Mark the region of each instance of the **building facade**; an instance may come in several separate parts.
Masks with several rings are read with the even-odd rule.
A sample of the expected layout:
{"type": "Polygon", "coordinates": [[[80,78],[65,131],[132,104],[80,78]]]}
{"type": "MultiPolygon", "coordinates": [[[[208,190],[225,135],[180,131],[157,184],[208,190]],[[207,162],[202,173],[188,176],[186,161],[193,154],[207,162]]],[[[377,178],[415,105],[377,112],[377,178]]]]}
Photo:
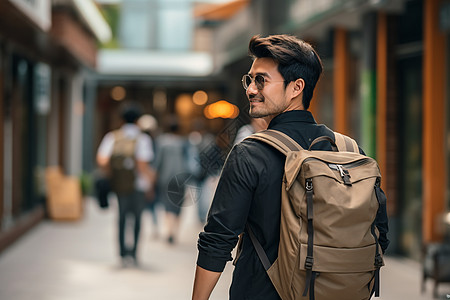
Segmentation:
{"type": "Polygon", "coordinates": [[[86,14],[96,9],[92,2],[39,0],[35,1],[15,0],[0,1],[0,145],[0,251],[16,239],[45,216],[47,212],[46,202],[47,188],[45,180],[45,171],[50,166],[59,166],[64,174],[78,176],[82,173],[82,141],[84,110],[84,89],[85,73],[95,68],[96,62],[97,40],[108,39],[109,32],[105,22],[101,20],[95,24],[85,18],[86,14]]]}

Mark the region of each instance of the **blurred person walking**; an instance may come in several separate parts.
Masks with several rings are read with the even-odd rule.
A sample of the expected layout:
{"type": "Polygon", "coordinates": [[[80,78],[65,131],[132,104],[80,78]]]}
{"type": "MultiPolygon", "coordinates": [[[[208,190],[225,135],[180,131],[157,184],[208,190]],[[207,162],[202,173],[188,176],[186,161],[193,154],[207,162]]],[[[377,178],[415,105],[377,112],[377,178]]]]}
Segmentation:
{"type": "Polygon", "coordinates": [[[167,240],[169,244],[174,244],[177,236],[179,225],[179,218],[185,197],[186,186],[190,179],[188,164],[189,159],[188,154],[188,143],[186,139],[179,134],[179,122],[177,116],[171,116],[168,120],[167,131],[156,138],[156,156],[154,166],[158,175],[156,181],[156,195],[158,199],[165,206],[165,221],[167,233],[167,240]]]}
{"type": "Polygon", "coordinates": [[[190,133],[189,138],[190,143],[195,149],[190,153],[195,153],[194,159],[190,156],[191,163],[195,167],[190,167],[194,184],[197,189],[196,196],[197,212],[198,218],[201,224],[204,225],[206,221],[206,216],[212,200],[218,180],[219,175],[223,165],[226,156],[229,149],[227,143],[217,142],[223,139],[223,133],[216,136],[209,131],[206,126],[204,120],[194,120],[194,130],[190,133]],[[221,149],[226,146],[227,150],[221,149]]]}
{"type": "MultiPolygon", "coordinates": [[[[314,289],[312,285],[307,298],[305,289],[302,298],[298,285],[311,286],[315,281],[315,272],[312,280],[302,280],[300,274],[285,274],[286,269],[295,264],[295,272],[302,271],[304,266],[294,262],[275,265],[275,269],[269,269],[279,257],[280,235],[280,223],[287,224],[290,220],[282,218],[282,188],[286,155],[261,140],[246,139],[233,147],[225,162],[203,232],[199,234],[197,263],[192,296],[193,300],[208,300],[228,260],[232,260],[231,252],[238,242],[238,236],[242,234],[238,248],[232,282],[229,293],[229,299],[280,300],[280,296],[268,275],[277,275],[284,278],[284,284],[290,285],[289,279],[296,282],[285,293],[295,292],[297,299],[314,299],[314,289]],[[260,259],[265,252],[266,260],[260,259]]],[[[249,52],[253,60],[251,70],[241,78],[250,106],[250,117],[262,118],[268,123],[268,128],[285,135],[307,150],[315,139],[324,136],[334,142],[335,138],[334,132],[325,126],[317,123],[308,110],[315,86],[322,71],[322,64],[318,55],[311,45],[295,37],[287,35],[275,35],[264,38],[259,36],[252,37],[249,44],[249,52]]],[[[380,208],[373,225],[379,230],[379,243],[383,252],[388,247],[386,206],[380,208]]],[[[323,282],[327,283],[328,272],[317,277],[316,291],[324,289],[323,282]]],[[[325,286],[333,289],[337,292],[350,286],[349,282],[344,280],[342,284],[329,284],[325,286]]],[[[317,148],[323,152],[331,152],[330,143],[318,143],[317,148]]],[[[368,285],[364,285],[352,292],[369,294],[368,285]]],[[[292,245],[298,246],[297,236],[290,236],[283,240],[292,241],[292,245]]],[[[285,204],[283,210],[292,212],[292,205],[285,204]]],[[[350,296],[345,298],[338,296],[339,299],[357,299],[350,296]]],[[[314,222],[320,222],[316,215],[314,222]]],[[[310,253],[308,248],[308,257],[313,258],[310,253]]],[[[359,299],[369,299],[363,295],[359,299]]],[[[342,170],[343,177],[348,175],[342,170]]],[[[283,198],[286,202],[286,193],[283,198]]],[[[364,278],[368,275],[365,271],[364,278]]]]}
{"type": "Polygon", "coordinates": [[[199,163],[201,167],[198,178],[200,190],[198,201],[198,214],[200,222],[204,225],[206,222],[207,213],[212,201],[218,182],[220,173],[226,158],[228,147],[228,143],[223,143],[223,133],[216,136],[212,134],[208,133],[204,135],[203,143],[199,146],[199,163]]]}
{"type": "Polygon", "coordinates": [[[249,124],[244,125],[238,129],[233,145],[235,145],[239,143],[247,137],[256,132],[258,132],[267,128],[267,124],[265,120],[261,118],[251,118],[251,120],[249,124]]]}
{"type": "Polygon", "coordinates": [[[126,266],[126,258],[130,256],[136,266],[138,263],[136,254],[138,246],[141,224],[141,215],[146,203],[145,195],[151,187],[155,178],[155,174],[149,164],[154,156],[151,137],[143,133],[136,123],[142,112],[140,106],[132,102],[124,104],[121,108],[121,117],[124,124],[118,129],[107,133],[102,140],[97,152],[97,164],[102,168],[109,178],[112,191],[116,193],[118,200],[118,232],[120,255],[122,261],[122,265],[126,266]],[[132,246],[127,245],[126,231],[127,220],[131,217],[134,221],[133,242],[132,246]]]}
{"type": "MultiPolygon", "coordinates": [[[[151,238],[156,239],[160,237],[159,231],[158,210],[159,204],[158,197],[156,197],[156,188],[154,185],[155,182],[152,182],[152,184],[149,188],[145,194],[146,202],[146,207],[149,211],[151,216],[151,221],[152,225],[150,229],[151,233],[151,238]]],[[[144,114],[138,119],[137,124],[142,131],[146,134],[150,136],[153,142],[152,145],[152,151],[156,154],[156,138],[158,134],[158,123],[155,117],[148,114],[144,114]]],[[[154,168],[154,159],[149,163],[153,170],[154,168]]]]}

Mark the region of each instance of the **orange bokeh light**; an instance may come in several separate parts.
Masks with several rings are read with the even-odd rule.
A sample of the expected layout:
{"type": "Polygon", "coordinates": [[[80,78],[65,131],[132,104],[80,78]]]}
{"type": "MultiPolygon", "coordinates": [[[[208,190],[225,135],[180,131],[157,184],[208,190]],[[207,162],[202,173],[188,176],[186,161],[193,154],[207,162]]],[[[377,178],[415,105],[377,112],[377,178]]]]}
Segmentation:
{"type": "Polygon", "coordinates": [[[207,103],[208,99],[208,95],[205,91],[201,90],[199,90],[195,92],[192,97],[193,101],[196,105],[203,105],[207,103]]]}
{"type": "Polygon", "coordinates": [[[239,114],[239,110],[237,106],[230,103],[224,100],[219,101],[211,104],[205,107],[204,112],[205,117],[209,119],[220,118],[232,118],[232,119],[236,118],[239,114]]]}

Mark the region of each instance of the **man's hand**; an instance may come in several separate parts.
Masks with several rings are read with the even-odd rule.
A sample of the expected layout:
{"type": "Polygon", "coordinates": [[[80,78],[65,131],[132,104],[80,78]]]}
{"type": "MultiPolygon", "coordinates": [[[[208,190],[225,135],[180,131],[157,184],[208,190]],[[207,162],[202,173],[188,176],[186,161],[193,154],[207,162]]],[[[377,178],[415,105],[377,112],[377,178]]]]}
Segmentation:
{"type": "Polygon", "coordinates": [[[215,272],[209,271],[198,266],[196,268],[196,272],[195,276],[193,289],[192,300],[208,300],[219,278],[222,273],[220,272],[215,272]]]}
{"type": "Polygon", "coordinates": [[[142,174],[148,181],[151,185],[152,186],[154,186],[156,181],[156,172],[152,169],[154,168],[150,167],[149,163],[145,161],[139,161],[138,159],[137,164],[137,168],[140,174],[142,174]]]}
{"type": "Polygon", "coordinates": [[[110,157],[103,156],[99,155],[97,155],[96,158],[97,164],[102,173],[106,176],[108,176],[110,170],[109,169],[109,165],[110,157]]]}

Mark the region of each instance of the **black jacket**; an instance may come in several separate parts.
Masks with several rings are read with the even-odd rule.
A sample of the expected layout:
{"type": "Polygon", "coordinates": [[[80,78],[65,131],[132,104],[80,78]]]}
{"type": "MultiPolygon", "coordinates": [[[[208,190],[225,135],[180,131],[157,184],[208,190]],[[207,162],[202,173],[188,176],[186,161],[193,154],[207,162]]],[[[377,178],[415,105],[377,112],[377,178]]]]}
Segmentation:
{"type": "MultiPolygon", "coordinates": [[[[239,233],[244,232],[245,226],[248,223],[266,252],[271,263],[275,261],[278,251],[280,227],[281,189],[285,156],[274,148],[262,142],[253,140],[245,140],[232,149],[224,166],[218,186],[208,216],[208,221],[203,232],[199,234],[198,247],[199,251],[197,264],[207,270],[219,272],[223,271],[226,262],[232,260],[231,253],[237,242],[239,233]]],[[[234,270],[232,284],[230,290],[230,299],[254,299],[263,300],[280,299],[269,279],[256,253],[248,235],[244,234],[241,254],[234,270]]],[[[269,129],[276,129],[290,136],[304,148],[308,149],[311,142],[319,136],[327,135],[334,139],[334,133],[325,126],[316,123],[311,113],[307,111],[289,111],[275,117],[269,124],[269,129]]],[[[379,239],[384,251],[389,243],[386,237],[387,229],[387,217],[385,209],[381,219],[375,222],[384,236],[379,239]]],[[[323,150],[331,150],[329,143],[322,142],[313,148],[323,150]]]]}

